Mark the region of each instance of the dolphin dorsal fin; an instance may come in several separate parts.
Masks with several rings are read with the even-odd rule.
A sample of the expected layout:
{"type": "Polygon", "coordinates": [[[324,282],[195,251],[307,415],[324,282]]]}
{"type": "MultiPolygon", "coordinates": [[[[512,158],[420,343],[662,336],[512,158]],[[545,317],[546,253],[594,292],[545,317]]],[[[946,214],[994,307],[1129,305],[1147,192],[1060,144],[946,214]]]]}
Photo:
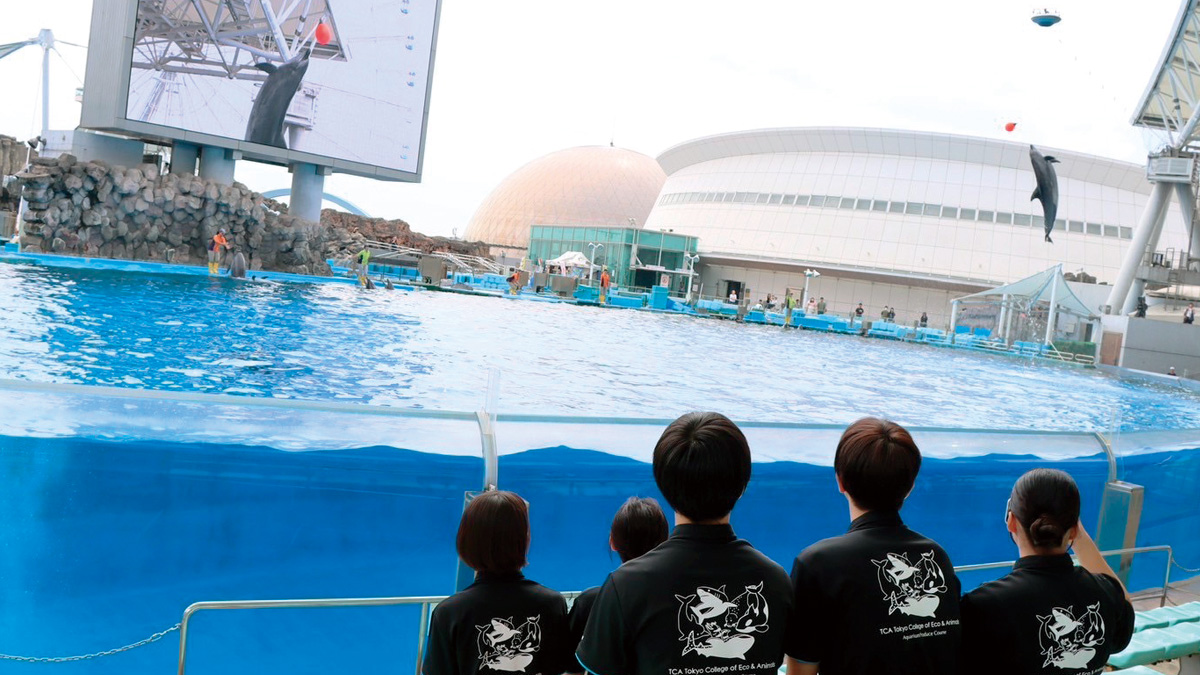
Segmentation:
{"type": "Polygon", "coordinates": [[[1030,201],[1041,198],[1040,185],[1033,190],[1030,199],[1030,201]]]}

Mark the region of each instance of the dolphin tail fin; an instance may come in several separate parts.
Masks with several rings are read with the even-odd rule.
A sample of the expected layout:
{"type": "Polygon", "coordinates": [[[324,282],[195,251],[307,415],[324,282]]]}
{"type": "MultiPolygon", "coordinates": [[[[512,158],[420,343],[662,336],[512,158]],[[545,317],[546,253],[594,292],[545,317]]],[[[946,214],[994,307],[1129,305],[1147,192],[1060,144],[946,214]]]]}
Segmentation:
{"type": "Polygon", "coordinates": [[[1031,195],[1030,201],[1041,198],[1040,186],[1034,188],[1034,190],[1031,195]]]}
{"type": "Polygon", "coordinates": [[[1050,243],[1054,243],[1053,242],[1048,232],[1045,236],[1045,241],[1050,243]]]}

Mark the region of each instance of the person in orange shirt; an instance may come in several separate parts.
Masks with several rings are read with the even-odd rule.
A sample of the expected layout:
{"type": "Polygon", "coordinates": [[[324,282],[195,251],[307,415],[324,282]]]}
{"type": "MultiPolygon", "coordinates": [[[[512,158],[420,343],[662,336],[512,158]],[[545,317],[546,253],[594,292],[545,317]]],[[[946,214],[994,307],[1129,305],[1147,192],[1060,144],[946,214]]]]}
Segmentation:
{"type": "Polygon", "coordinates": [[[600,287],[599,304],[606,304],[606,298],[611,283],[611,279],[606,267],[604,267],[600,279],[600,287]]]}
{"type": "Polygon", "coordinates": [[[228,248],[228,242],[225,236],[225,229],[221,228],[213,237],[208,246],[208,268],[210,274],[218,274],[219,270],[219,265],[223,250],[228,248]]]}

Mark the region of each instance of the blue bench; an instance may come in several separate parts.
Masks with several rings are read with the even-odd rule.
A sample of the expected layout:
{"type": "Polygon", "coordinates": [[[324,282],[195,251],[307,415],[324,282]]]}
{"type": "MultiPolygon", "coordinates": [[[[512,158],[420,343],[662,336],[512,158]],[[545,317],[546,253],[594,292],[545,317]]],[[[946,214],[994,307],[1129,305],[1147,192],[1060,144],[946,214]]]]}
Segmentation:
{"type": "Polygon", "coordinates": [[[1127,673],[1136,673],[1132,668],[1166,660],[1181,659],[1181,675],[1200,673],[1200,602],[1192,602],[1175,607],[1164,607],[1137,613],[1135,617],[1135,631],[1128,646],[1120,653],[1110,656],[1108,664],[1127,673]]]}

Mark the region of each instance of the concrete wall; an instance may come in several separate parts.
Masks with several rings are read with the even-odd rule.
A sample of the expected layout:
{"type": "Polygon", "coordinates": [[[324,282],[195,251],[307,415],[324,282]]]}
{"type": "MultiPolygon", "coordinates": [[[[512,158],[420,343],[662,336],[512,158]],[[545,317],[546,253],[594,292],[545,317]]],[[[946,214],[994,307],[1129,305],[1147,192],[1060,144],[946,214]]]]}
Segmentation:
{"type": "MultiPolygon", "coordinates": [[[[908,325],[919,319],[922,312],[927,312],[930,327],[946,328],[950,319],[950,300],[966,293],[939,290],[837,277],[831,274],[824,274],[808,283],[811,297],[825,297],[828,312],[832,314],[849,315],[861,301],[868,319],[877,320],[884,305],[895,308],[897,322],[908,325]]],[[[752,269],[718,265],[702,265],[698,282],[704,283],[703,294],[707,297],[724,297],[727,292],[726,280],[740,281],[750,292],[750,302],[764,298],[769,293],[783,298],[787,288],[804,289],[805,278],[802,273],[752,269]]]]}
{"type": "Polygon", "coordinates": [[[1126,329],[1120,367],[1165,374],[1172,365],[1180,377],[1200,378],[1200,324],[1171,323],[1146,319],[1129,318],[1126,329]]]}

